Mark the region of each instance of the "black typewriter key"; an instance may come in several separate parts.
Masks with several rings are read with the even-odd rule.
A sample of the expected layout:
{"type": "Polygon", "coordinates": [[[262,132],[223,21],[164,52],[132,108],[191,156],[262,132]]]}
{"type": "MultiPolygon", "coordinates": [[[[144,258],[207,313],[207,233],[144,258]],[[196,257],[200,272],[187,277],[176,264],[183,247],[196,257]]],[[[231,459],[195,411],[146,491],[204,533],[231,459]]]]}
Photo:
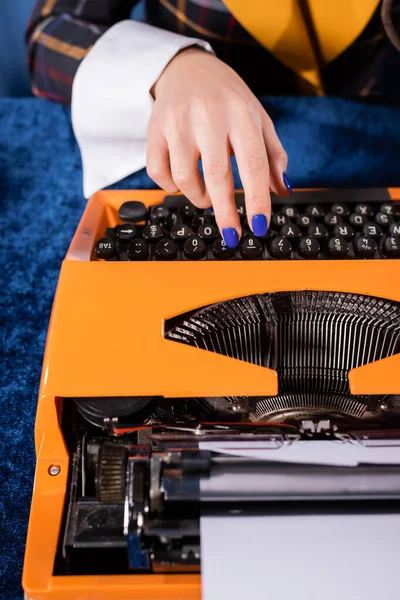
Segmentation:
{"type": "Polygon", "coordinates": [[[261,239],[268,241],[269,241],[276,237],[278,235],[276,231],[271,228],[270,227],[267,231],[266,236],[261,239]]]}
{"type": "Polygon", "coordinates": [[[161,226],[157,224],[149,224],[144,227],[142,237],[152,243],[155,243],[162,239],[163,235],[163,230],[161,226]]]}
{"type": "Polygon", "coordinates": [[[375,219],[374,219],[376,223],[382,227],[386,227],[393,223],[395,218],[391,215],[386,214],[381,212],[380,212],[376,214],[375,219]]]}
{"type": "Polygon", "coordinates": [[[306,207],[306,214],[307,214],[312,217],[317,219],[319,218],[323,218],[325,214],[324,208],[321,205],[317,204],[311,204],[306,207]]]}
{"type": "Polygon", "coordinates": [[[301,229],[305,229],[309,227],[311,225],[312,221],[311,217],[307,215],[300,215],[296,220],[296,225],[301,229]]]}
{"type": "Polygon", "coordinates": [[[355,228],[358,229],[362,229],[363,226],[368,222],[368,218],[367,216],[356,213],[352,213],[349,218],[349,224],[355,228]]]}
{"type": "Polygon", "coordinates": [[[173,226],[170,232],[170,236],[173,241],[178,242],[184,242],[188,239],[193,235],[193,232],[191,228],[187,225],[180,223],[182,224],[177,224],[173,226]]]}
{"type": "Polygon", "coordinates": [[[311,224],[307,231],[307,235],[315,238],[320,242],[326,240],[328,237],[328,232],[325,226],[318,224],[311,224]]]}
{"type": "Polygon", "coordinates": [[[300,256],[306,259],[316,259],[320,251],[320,245],[318,241],[313,237],[306,236],[308,237],[303,237],[300,241],[298,248],[298,252],[300,256]]]}
{"type": "Polygon", "coordinates": [[[356,253],[358,257],[363,258],[373,258],[375,254],[377,249],[377,245],[375,241],[370,237],[365,235],[358,237],[354,243],[355,254],[356,253]]]}
{"type": "Polygon", "coordinates": [[[225,260],[230,259],[235,256],[235,248],[229,248],[226,244],[223,239],[217,239],[213,245],[213,255],[216,259],[225,260]]]}
{"type": "Polygon", "coordinates": [[[286,215],[282,213],[274,213],[272,216],[271,222],[273,226],[277,227],[281,227],[290,223],[290,218],[286,215]]]}
{"type": "Polygon", "coordinates": [[[164,225],[165,229],[171,230],[174,225],[176,224],[183,223],[183,219],[182,215],[175,211],[170,213],[165,220],[164,225]]]}
{"type": "Polygon", "coordinates": [[[97,241],[95,248],[95,253],[97,258],[102,259],[108,260],[116,257],[117,253],[117,247],[116,243],[112,238],[108,237],[104,237],[97,241]]]}
{"type": "Polygon", "coordinates": [[[186,204],[180,207],[179,212],[183,217],[184,218],[189,220],[193,218],[197,213],[198,211],[195,206],[189,203],[186,204]]]}
{"type": "Polygon", "coordinates": [[[213,223],[212,222],[212,217],[208,215],[203,215],[199,214],[195,216],[194,216],[191,222],[191,224],[192,228],[196,231],[202,226],[213,223]]]}
{"type": "Polygon", "coordinates": [[[299,214],[299,210],[296,207],[287,205],[283,207],[281,212],[285,215],[291,219],[292,219],[296,218],[299,214]]]}
{"type": "Polygon", "coordinates": [[[354,211],[357,214],[362,215],[368,217],[372,217],[374,214],[374,212],[370,205],[362,203],[360,203],[355,206],[354,211]]]}
{"type": "Polygon", "coordinates": [[[210,225],[203,225],[198,228],[198,236],[202,239],[207,242],[212,242],[216,240],[218,238],[219,234],[218,228],[214,225],[208,224],[210,225]]]}
{"type": "Polygon", "coordinates": [[[261,257],[262,251],[262,245],[259,240],[255,237],[251,236],[247,236],[241,241],[240,246],[240,253],[243,259],[257,259],[261,257]]]}
{"type": "Polygon", "coordinates": [[[342,217],[347,217],[350,213],[350,212],[348,208],[345,204],[337,203],[332,206],[331,211],[333,213],[342,217]]]}
{"type": "Polygon", "coordinates": [[[163,204],[168,207],[173,211],[175,211],[179,209],[183,206],[189,203],[189,201],[184,195],[180,194],[175,194],[177,195],[171,195],[165,196],[163,200],[163,204]]]}
{"type": "Polygon", "coordinates": [[[135,238],[137,233],[137,229],[135,225],[130,223],[126,223],[126,224],[118,226],[116,229],[116,236],[118,240],[124,243],[129,243],[135,238]]]}
{"type": "Polygon", "coordinates": [[[354,239],[355,235],[355,233],[353,229],[350,225],[345,224],[342,224],[335,226],[333,232],[336,237],[341,237],[345,239],[346,241],[350,241],[354,239]]]}
{"type": "Polygon", "coordinates": [[[128,201],[123,203],[119,209],[118,214],[121,221],[135,223],[147,220],[147,210],[145,206],[142,202],[136,201],[128,201]]]}
{"type": "Polygon", "coordinates": [[[362,231],[364,236],[368,236],[372,238],[372,239],[379,240],[382,236],[383,233],[381,228],[379,225],[369,222],[364,225],[364,226],[362,231]]]}
{"type": "Polygon", "coordinates": [[[269,247],[269,252],[272,257],[279,259],[284,259],[289,257],[291,253],[292,249],[291,243],[285,238],[281,236],[277,236],[270,242],[269,247]]]}
{"type": "Polygon", "coordinates": [[[154,206],[151,206],[149,210],[150,212],[150,221],[153,223],[160,224],[165,222],[170,213],[170,210],[168,206],[164,205],[158,205],[154,206]]]}
{"type": "Polygon", "coordinates": [[[330,238],[328,242],[328,252],[331,257],[335,259],[343,259],[347,257],[349,250],[349,245],[347,241],[342,237],[336,236],[337,237],[330,238]]]}
{"type": "Polygon", "coordinates": [[[244,218],[246,215],[246,210],[244,205],[241,205],[237,207],[237,211],[240,217],[240,218],[244,218]]]}
{"type": "Polygon", "coordinates": [[[157,243],[155,251],[156,259],[159,260],[173,260],[177,258],[178,248],[176,244],[170,239],[164,238],[157,243]]]}
{"type": "Polygon", "coordinates": [[[192,260],[196,260],[204,258],[206,251],[206,246],[204,242],[199,236],[193,236],[186,240],[184,247],[184,254],[187,258],[192,260]]]}
{"type": "Polygon", "coordinates": [[[343,219],[341,216],[331,211],[326,214],[324,218],[324,223],[329,227],[333,227],[341,223],[342,223],[343,219]]]}
{"type": "Polygon", "coordinates": [[[400,236],[400,223],[392,223],[389,227],[389,232],[391,236],[400,236]]]}
{"type": "Polygon", "coordinates": [[[139,238],[132,241],[129,245],[127,252],[129,261],[143,261],[148,260],[149,256],[149,248],[148,243],[144,240],[139,238]]]}
{"type": "Polygon", "coordinates": [[[382,247],[382,252],[386,257],[391,258],[400,258],[400,236],[387,236],[384,240],[382,247]]]}
{"type": "Polygon", "coordinates": [[[284,225],[280,230],[280,235],[286,238],[290,241],[292,242],[296,242],[300,239],[301,235],[300,229],[294,224],[287,224],[289,225],[284,225]]]}
{"type": "Polygon", "coordinates": [[[393,202],[389,202],[391,203],[386,203],[381,205],[380,210],[380,212],[386,214],[386,215],[390,215],[394,217],[398,215],[398,206],[393,202]]]}

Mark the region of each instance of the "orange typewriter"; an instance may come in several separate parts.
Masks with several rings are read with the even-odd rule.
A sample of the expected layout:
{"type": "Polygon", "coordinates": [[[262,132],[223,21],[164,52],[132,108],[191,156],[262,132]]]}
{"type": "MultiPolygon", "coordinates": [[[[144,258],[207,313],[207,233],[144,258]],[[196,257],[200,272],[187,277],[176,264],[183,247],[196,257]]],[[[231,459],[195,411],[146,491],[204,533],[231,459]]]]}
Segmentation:
{"type": "Polygon", "coordinates": [[[29,600],[198,600],[201,596],[201,545],[199,521],[204,511],[258,508],[267,513],[272,505],[307,506],[311,512],[316,503],[378,502],[388,507],[400,497],[400,189],[370,189],[362,190],[299,190],[289,200],[273,197],[273,217],[265,239],[253,237],[246,220],[243,193],[235,193],[244,233],[237,250],[226,247],[219,236],[211,210],[199,211],[182,196],[156,191],[104,191],[91,197],[62,266],[47,337],[35,431],[37,464],[23,575],[24,593],[29,600]],[[264,460],[224,453],[232,444],[248,446],[256,442],[264,448],[264,460]],[[257,473],[257,491],[242,485],[241,474],[246,465],[257,473]],[[328,459],[301,460],[303,450],[318,449],[323,443],[328,459]],[[228,487],[221,485],[220,473],[230,474],[228,487]],[[281,487],[276,471],[289,476],[281,487]],[[289,457],[298,452],[297,463],[289,457]]]}

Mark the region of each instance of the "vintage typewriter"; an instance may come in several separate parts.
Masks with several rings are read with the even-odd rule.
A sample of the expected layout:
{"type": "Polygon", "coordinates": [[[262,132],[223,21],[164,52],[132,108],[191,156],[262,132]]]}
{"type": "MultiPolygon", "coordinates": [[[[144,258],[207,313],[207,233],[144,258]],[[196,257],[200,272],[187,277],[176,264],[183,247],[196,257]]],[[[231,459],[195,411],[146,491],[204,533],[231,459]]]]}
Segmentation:
{"type": "Polygon", "coordinates": [[[199,515],[235,510],[268,512],[272,506],[309,507],[331,502],[338,506],[378,503],[385,510],[400,498],[400,376],[400,189],[370,189],[362,190],[299,190],[289,199],[273,198],[273,218],[265,239],[253,237],[246,219],[242,192],[235,197],[244,232],[237,250],[227,249],[219,235],[211,210],[199,211],[182,196],[156,191],[101,191],[90,199],[62,266],[47,338],[35,431],[37,465],[23,576],[26,597],[32,600],[94,598],[160,600],[199,599],[201,591],[201,547],[199,515]],[[322,442],[334,455],[326,464],[293,463],[284,452],[321,447],[322,442]],[[240,454],[240,446],[260,445],[270,458],[260,460],[240,454]],[[257,490],[242,483],[243,472],[256,474],[257,490]],[[237,454],[224,452],[235,445],[237,454]],[[334,459],[344,453],[344,462],[334,459]]]}

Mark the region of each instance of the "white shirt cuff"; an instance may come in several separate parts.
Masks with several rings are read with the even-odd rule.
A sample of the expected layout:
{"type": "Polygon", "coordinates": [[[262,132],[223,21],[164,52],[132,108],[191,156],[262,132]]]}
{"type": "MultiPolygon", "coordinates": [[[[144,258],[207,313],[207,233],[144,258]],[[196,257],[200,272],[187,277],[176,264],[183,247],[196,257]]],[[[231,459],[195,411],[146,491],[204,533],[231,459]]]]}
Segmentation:
{"type": "Polygon", "coordinates": [[[85,197],[89,197],[96,191],[112,184],[144,167],[146,163],[146,143],[147,127],[153,102],[150,91],[166,66],[179,50],[197,44],[212,53],[212,47],[204,41],[183,36],[132,20],[126,20],[113,25],[97,42],[81,63],[75,76],[72,93],[72,125],[81,151],[83,171],[83,188],[85,197]]]}

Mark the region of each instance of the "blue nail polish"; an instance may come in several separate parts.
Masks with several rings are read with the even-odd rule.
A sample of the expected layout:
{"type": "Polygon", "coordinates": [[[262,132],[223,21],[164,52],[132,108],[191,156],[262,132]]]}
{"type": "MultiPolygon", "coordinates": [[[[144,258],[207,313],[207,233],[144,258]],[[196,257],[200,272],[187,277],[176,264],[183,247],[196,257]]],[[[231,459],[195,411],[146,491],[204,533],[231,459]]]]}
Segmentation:
{"type": "Polygon", "coordinates": [[[239,241],[239,237],[237,232],[236,229],[230,227],[228,228],[224,228],[222,231],[223,237],[226,244],[229,248],[234,248],[238,245],[239,241]]]}
{"type": "Polygon", "coordinates": [[[289,181],[285,172],[284,172],[282,176],[283,178],[283,182],[285,186],[291,194],[293,194],[293,190],[292,186],[289,181]]]}
{"type": "Polygon", "coordinates": [[[261,214],[256,214],[252,219],[252,229],[256,237],[262,237],[266,235],[268,229],[268,225],[267,220],[265,215],[261,214]]]}

